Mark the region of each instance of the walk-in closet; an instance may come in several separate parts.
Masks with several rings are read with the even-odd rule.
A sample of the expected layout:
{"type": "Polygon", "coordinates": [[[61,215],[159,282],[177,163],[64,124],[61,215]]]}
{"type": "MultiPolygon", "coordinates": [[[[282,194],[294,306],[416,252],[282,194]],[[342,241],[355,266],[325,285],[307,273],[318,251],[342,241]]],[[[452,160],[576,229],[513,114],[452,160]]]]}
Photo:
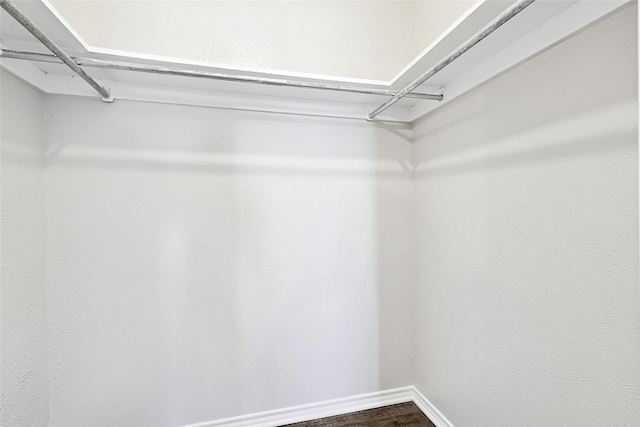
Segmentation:
{"type": "Polygon", "coordinates": [[[640,320],[638,160],[638,5],[629,0],[388,1],[0,0],[0,257],[0,425],[4,427],[204,427],[279,426],[389,407],[384,416],[370,411],[349,425],[401,425],[405,407],[439,427],[571,427],[640,426],[640,320]]]}

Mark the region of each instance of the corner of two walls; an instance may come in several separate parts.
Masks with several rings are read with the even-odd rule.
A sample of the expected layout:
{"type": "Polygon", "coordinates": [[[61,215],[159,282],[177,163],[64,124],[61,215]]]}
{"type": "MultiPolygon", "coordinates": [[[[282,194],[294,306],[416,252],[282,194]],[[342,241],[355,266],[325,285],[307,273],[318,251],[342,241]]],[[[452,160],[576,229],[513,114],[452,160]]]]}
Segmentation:
{"type": "Polygon", "coordinates": [[[2,69],[0,76],[2,126],[0,134],[0,209],[1,213],[0,242],[1,271],[0,276],[0,333],[1,347],[0,422],[1,426],[47,426],[49,407],[47,336],[47,325],[45,275],[45,210],[43,94],[2,69]]]}
{"type": "Polygon", "coordinates": [[[63,95],[45,97],[47,157],[47,265],[51,352],[51,425],[135,424],[140,425],[182,425],[318,402],[405,386],[410,383],[410,342],[411,218],[411,147],[409,126],[337,119],[300,117],[116,100],[112,105],[63,95]]]}
{"type": "Polygon", "coordinates": [[[45,95],[3,71],[2,186],[2,425],[186,424],[401,387],[410,383],[410,305],[411,173],[410,127],[404,125],[360,123],[335,119],[295,118],[203,108],[119,101],[109,105],[90,99],[45,95]]]}

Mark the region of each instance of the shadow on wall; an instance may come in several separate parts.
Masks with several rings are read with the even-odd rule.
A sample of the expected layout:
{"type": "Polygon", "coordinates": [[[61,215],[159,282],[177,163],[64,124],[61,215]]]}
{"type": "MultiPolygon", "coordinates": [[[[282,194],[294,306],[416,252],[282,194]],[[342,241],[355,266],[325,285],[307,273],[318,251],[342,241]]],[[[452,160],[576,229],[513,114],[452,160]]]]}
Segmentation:
{"type": "Polygon", "coordinates": [[[291,117],[190,107],[121,101],[108,105],[85,99],[55,96],[46,99],[48,263],[52,403],[51,425],[80,424],[188,424],[375,391],[392,384],[398,386],[408,384],[406,336],[399,350],[380,350],[398,339],[391,330],[378,331],[389,319],[407,319],[402,307],[407,275],[408,225],[411,186],[409,166],[411,149],[409,127],[342,120],[291,117]],[[401,279],[380,270],[380,264],[405,274],[401,279]],[[395,359],[394,370],[381,368],[383,360],[395,359]]]}
{"type": "Polygon", "coordinates": [[[380,134],[383,142],[395,139],[400,142],[412,142],[408,125],[389,123],[369,124],[350,119],[331,119],[284,116],[276,114],[241,112],[202,107],[172,107],[186,110],[181,114],[172,114],[168,105],[116,100],[117,108],[111,109],[90,99],[79,99],[75,102],[69,97],[59,96],[62,107],[48,113],[49,134],[54,141],[47,144],[47,160],[50,166],[60,165],[88,168],[104,167],[109,169],[164,170],[215,173],[234,172],[243,167],[243,173],[269,173],[330,174],[387,173],[391,175],[397,173],[396,166],[401,165],[405,173],[411,173],[409,159],[399,156],[395,147],[383,143],[377,150],[379,155],[375,158],[371,153],[372,138],[380,134]],[[61,120],[73,120],[70,116],[79,114],[86,119],[84,124],[76,122],[72,129],[54,125],[61,120]],[[145,123],[151,123],[152,129],[145,127],[145,123]],[[236,121],[241,124],[234,129],[236,121]],[[71,131],[74,137],[67,138],[71,131]],[[164,117],[159,123],[157,117],[164,117]]]}
{"type": "Polygon", "coordinates": [[[621,38],[614,32],[601,35],[599,44],[593,43],[592,58],[567,56],[567,50],[553,49],[541,53],[550,60],[542,62],[535,57],[499,77],[500,84],[489,83],[491,90],[475,90],[464,97],[465,103],[456,102],[422,119],[437,123],[426,127],[416,124],[413,141],[437,140],[446,135],[447,143],[432,148],[429,157],[416,165],[416,176],[445,174],[489,167],[525,167],[539,161],[550,161],[568,156],[580,156],[587,152],[601,150],[605,140],[618,138],[635,129],[635,114],[637,107],[637,92],[623,85],[611,85],[608,78],[593,82],[592,75],[615,76],[618,81],[637,81],[637,55],[627,55],[623,58],[618,58],[618,50],[606,47],[614,44],[620,50],[637,51],[637,38],[621,38]],[[456,108],[456,114],[445,113],[452,108],[456,108]],[[530,75],[536,75],[535,80],[531,81],[530,75]],[[538,91],[531,91],[533,85],[538,91]]]}
{"type": "MultiPolygon", "coordinates": [[[[633,118],[637,107],[636,100],[631,97],[617,104],[597,107],[587,113],[581,112],[572,117],[554,117],[544,124],[540,123],[529,130],[523,129],[511,135],[486,129],[483,122],[497,122],[482,115],[482,107],[458,123],[461,128],[473,129],[476,137],[469,137],[468,131],[460,129],[452,130],[459,125],[453,124],[451,128],[443,128],[441,132],[467,133],[466,137],[457,138],[448,134],[449,143],[436,147],[432,147],[433,155],[418,164],[414,173],[417,179],[460,173],[479,172],[489,168],[508,168],[531,167],[540,162],[552,162],[570,157],[585,156],[599,152],[604,155],[603,160],[614,168],[618,159],[607,156],[609,141],[623,138],[636,129],[633,118]]],[[[438,138],[438,130],[417,137],[438,138]]],[[[625,157],[634,157],[634,147],[630,145],[625,157]]]]}

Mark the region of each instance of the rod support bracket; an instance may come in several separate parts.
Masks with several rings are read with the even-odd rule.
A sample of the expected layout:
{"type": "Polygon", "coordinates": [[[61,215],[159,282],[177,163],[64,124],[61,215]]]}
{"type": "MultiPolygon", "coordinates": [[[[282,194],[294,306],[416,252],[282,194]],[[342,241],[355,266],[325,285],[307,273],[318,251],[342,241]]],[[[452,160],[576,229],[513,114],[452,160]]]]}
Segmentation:
{"type": "Polygon", "coordinates": [[[114,98],[112,93],[113,92],[109,91],[109,96],[107,97],[102,97],[101,100],[106,103],[112,103],[114,102],[114,98]]]}

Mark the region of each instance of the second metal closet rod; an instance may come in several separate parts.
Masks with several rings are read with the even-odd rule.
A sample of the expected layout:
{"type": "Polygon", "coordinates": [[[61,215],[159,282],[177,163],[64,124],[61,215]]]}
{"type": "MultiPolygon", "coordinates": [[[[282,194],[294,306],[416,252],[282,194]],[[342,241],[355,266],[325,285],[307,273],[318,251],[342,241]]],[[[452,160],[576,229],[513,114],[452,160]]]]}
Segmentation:
{"type": "MultiPolygon", "coordinates": [[[[355,93],[367,95],[393,96],[398,92],[382,89],[371,89],[359,87],[297,81],[282,79],[266,78],[242,75],[233,75],[196,70],[182,69],[177,68],[118,61],[104,60],[90,58],[74,57],[73,61],[80,66],[96,68],[149,73],[154,74],[198,78],[235,82],[308,89],[315,89],[340,92],[355,93]]],[[[61,63],[57,56],[31,52],[9,50],[5,49],[1,51],[0,57],[40,62],[61,63]]],[[[441,101],[444,96],[437,94],[413,93],[406,96],[418,99],[441,101]]]]}
{"type": "Polygon", "coordinates": [[[513,5],[462,45],[447,57],[440,61],[435,65],[394,96],[371,113],[369,114],[368,119],[371,120],[404,97],[408,97],[410,93],[448,65],[473,47],[535,1],[536,0],[520,0],[513,5]]]}

